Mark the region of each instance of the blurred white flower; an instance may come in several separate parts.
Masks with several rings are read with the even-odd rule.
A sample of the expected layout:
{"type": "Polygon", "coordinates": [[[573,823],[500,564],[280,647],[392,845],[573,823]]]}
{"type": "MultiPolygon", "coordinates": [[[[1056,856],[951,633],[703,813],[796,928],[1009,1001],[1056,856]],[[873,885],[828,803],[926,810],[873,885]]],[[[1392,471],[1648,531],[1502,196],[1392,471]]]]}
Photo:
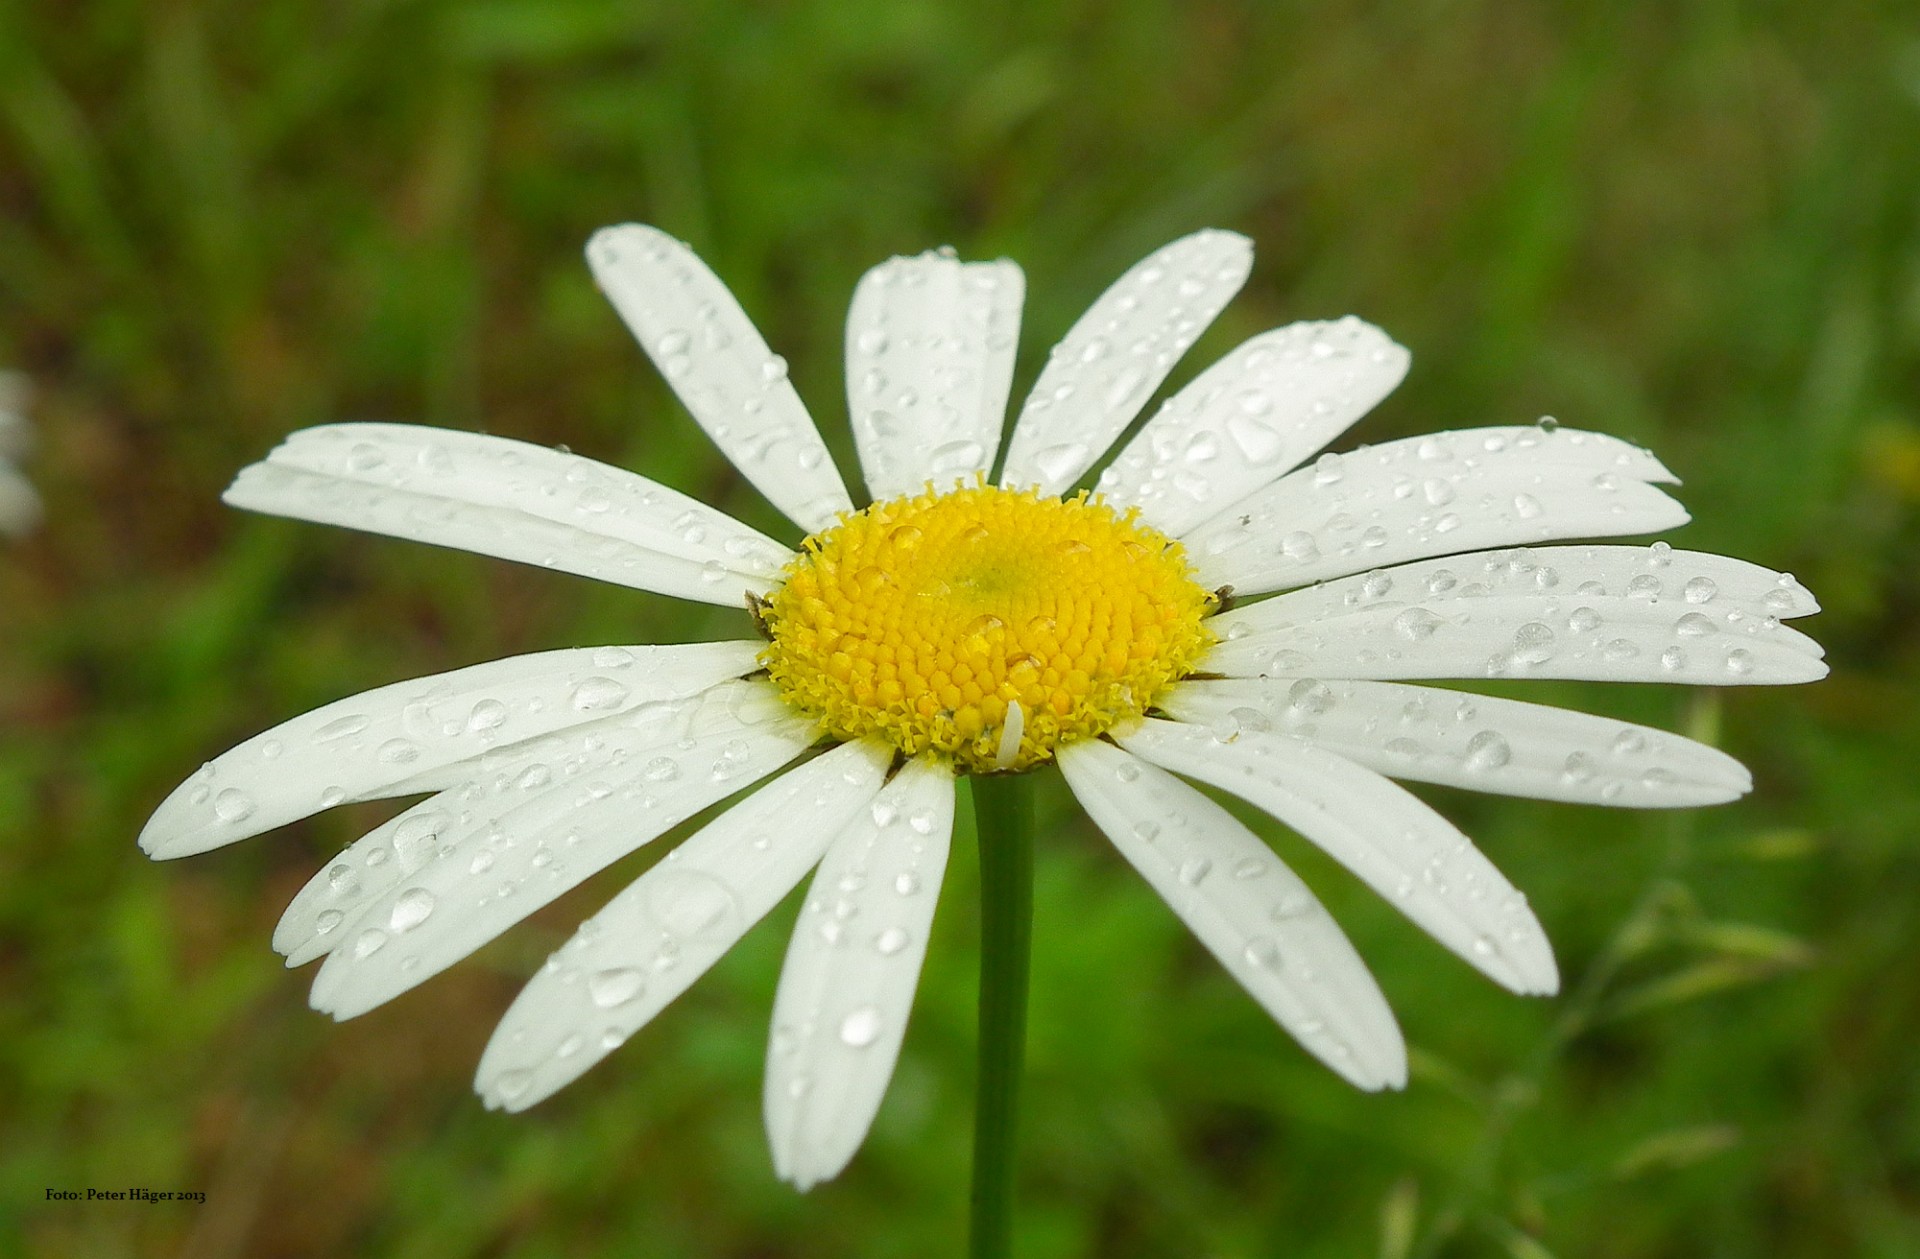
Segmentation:
{"type": "Polygon", "coordinates": [[[708,806],[776,773],[620,893],[553,956],[507,1013],[482,1060],[476,1085],[490,1104],[520,1110],[569,1083],[650,1020],[815,867],[776,997],[764,1102],[777,1170],[802,1187],[838,1173],[868,1130],[901,1045],[948,849],[957,774],[1057,765],[1092,818],[1253,997],[1317,1057],[1363,1089],[1403,1084],[1406,1054],[1394,1017],[1359,957],[1310,891],[1256,835],[1186,779],[1242,796],[1320,846],[1470,965],[1518,993],[1554,992],[1557,968],[1527,902],[1456,828],[1391,778],[1565,801],[1657,808],[1729,801],[1751,785],[1741,766],[1710,746],[1611,719],[1405,682],[1489,677],[1738,683],[1806,682],[1826,673],[1817,645],[1781,621],[1817,610],[1793,579],[1729,558],[1645,546],[1548,544],[1669,529],[1688,520],[1652,455],[1612,438],[1540,424],[1447,432],[1311,459],[1399,383],[1408,353],[1359,319],[1295,324],[1254,337],[1173,394],[1106,467],[1093,498],[1067,494],[1113,444],[1249,272],[1247,240],[1203,231],[1161,249],[1122,276],[1055,348],[1015,424],[999,481],[985,481],[1000,447],[1024,285],[1012,262],[963,263],[946,251],[880,264],[857,287],[847,329],[848,386],[860,463],[875,503],[858,512],[785,370],[724,287],[684,245],[648,227],[603,230],[587,250],[596,277],[695,418],[745,476],[809,535],[798,553],[667,487],[588,459],[497,437],[376,423],[299,431],[228,490],[233,505],[456,547],[753,612],[768,641],[568,649],[484,664],[347,698],[255,737],[207,765],[164,801],[140,839],[155,858],[203,852],[350,800],[427,796],[329,862],[289,907],[273,942],[294,965],[325,956],[311,1000],[342,1019],[372,1008],[439,972],[582,880],[708,806]]]}
{"type": "Polygon", "coordinates": [[[13,371],[0,371],[0,534],[20,535],[31,529],[41,517],[41,500],[16,466],[30,450],[32,438],[27,412],[31,391],[26,375],[13,371]]]}

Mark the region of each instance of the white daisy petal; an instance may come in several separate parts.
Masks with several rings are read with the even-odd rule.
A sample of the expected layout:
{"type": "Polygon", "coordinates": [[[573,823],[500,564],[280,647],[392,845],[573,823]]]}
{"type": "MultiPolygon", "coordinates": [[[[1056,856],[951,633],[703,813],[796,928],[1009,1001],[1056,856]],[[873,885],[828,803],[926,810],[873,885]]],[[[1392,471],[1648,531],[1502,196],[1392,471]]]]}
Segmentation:
{"type": "Polygon", "coordinates": [[[180,857],[224,846],[341,803],[422,789],[409,782],[424,773],[481,755],[492,747],[564,729],[654,702],[683,698],[755,669],[759,643],[718,642],[682,645],[566,649],[511,658],[390,685],[329,704],[251,738],[201,768],[159,806],[140,835],[140,846],[155,859],[180,857]]]}
{"type": "Polygon", "coordinates": [[[1372,325],[1351,316],[1337,322],[1299,322],[1252,338],[1173,395],[1100,475],[1097,488],[1116,509],[1138,506],[1147,522],[1170,536],[1178,536],[1301,464],[1377,405],[1405,377],[1409,353],[1372,325]]]}
{"type": "Polygon", "coordinates": [[[1043,495],[1059,494],[1073,485],[1131,422],[1180,358],[1245,282],[1251,266],[1252,245],[1243,235],[1207,229],[1176,240],[1134,265],[1090,307],[1052,352],[1016,423],[1000,484],[1013,490],[1036,486],[1043,495]]]}
{"type": "Polygon", "coordinates": [[[1388,679],[1526,677],[1612,681],[1667,681],[1709,685],[1786,684],[1816,680],[1829,672],[1814,640],[1770,617],[1759,619],[1732,606],[1689,605],[1682,601],[1557,593],[1552,595],[1467,597],[1429,603],[1380,602],[1343,613],[1300,622],[1260,604],[1215,619],[1224,638],[1201,659],[1201,670],[1225,675],[1388,679]]]}
{"type": "Polygon", "coordinates": [[[439,900],[458,890],[463,870],[482,899],[539,871],[539,892],[506,898],[497,907],[511,912],[490,935],[538,905],[564,870],[580,878],[676,823],[675,802],[710,789],[717,800],[790,760],[810,742],[811,733],[762,681],[725,682],[691,699],[656,703],[497,749],[437,771],[449,780],[432,786],[436,793],[365,836],[336,856],[294,897],[275,932],[274,946],[295,967],[329,952],[367,919],[380,926],[376,902],[396,900],[401,884],[434,863],[442,865],[422,884],[439,900]],[[604,853],[570,824],[574,808],[612,816],[604,853]],[[641,828],[632,821],[640,808],[647,810],[641,828]]]}
{"type": "Polygon", "coordinates": [[[786,360],[774,355],[729,290],[685,244],[651,226],[628,224],[596,231],[585,251],[596,280],[698,424],[732,462],[776,507],[811,534],[853,509],[845,487],[812,419],[788,379],[786,360]]]}
{"type": "Polygon", "coordinates": [[[868,490],[876,501],[918,493],[930,479],[938,490],[988,471],[1001,442],[1025,289],[1021,269],[1009,260],[964,264],[949,253],[932,252],[911,258],[897,257],[868,271],[855,291],[846,329],[846,375],[852,425],[868,490]]]}
{"type": "Polygon", "coordinates": [[[1676,479],[1646,451],[1605,435],[1523,426],[1459,431],[1390,442],[1340,455],[1329,454],[1238,502],[1182,537],[1204,584],[1258,593],[1429,556],[1568,538],[1658,532],[1687,522],[1685,508],[1649,483],[1676,479]]]}
{"type": "Polygon", "coordinates": [[[1712,604],[1716,611],[1737,611],[1753,619],[1791,619],[1820,611],[1816,599],[1790,575],[1726,556],[1673,549],[1662,541],[1648,546],[1610,545],[1549,546],[1477,552],[1414,562],[1322,582],[1236,609],[1212,623],[1221,634],[1242,625],[1244,632],[1338,616],[1365,606],[1440,602],[1489,596],[1621,596],[1675,608],[1712,604]]]}
{"type": "Polygon", "coordinates": [[[1313,1055],[1361,1089],[1402,1088],[1406,1081],[1406,1051],[1397,1023],[1364,962],[1310,890],[1248,829],[1217,804],[1168,773],[1100,740],[1090,740],[1062,747],[1058,761],[1064,776],[1089,815],[1242,986],[1313,1055]]]}
{"type": "Polygon", "coordinates": [[[700,976],[817,863],[831,841],[879,793],[893,750],[875,739],[841,745],[764,787],[696,834],[592,916],[527,985],[501,1022],[483,1054],[474,1085],[490,1108],[524,1110],[572,1081],[621,1043],[700,976]]]}
{"type": "Polygon", "coordinates": [[[738,606],[747,592],[765,593],[793,552],[720,511],[630,472],[561,451],[494,436],[412,425],[352,423],[316,427],[294,433],[261,462],[244,469],[223,497],[234,506],[476,552],[700,601],[738,606]]]}
{"type": "Polygon", "coordinates": [[[949,846],[955,795],[953,771],[929,756],[910,762],[832,843],[814,878],[786,955],[776,998],[764,1091],[765,1119],[776,1172],[802,1190],[838,1174],[865,1138],[891,1078],[913,1002],[949,846]]]}
{"type": "Polygon", "coordinates": [[[1556,992],[1558,978],[1549,943],[1525,900],[1457,828],[1402,788],[1370,770],[1301,741],[1274,734],[1246,732],[1225,743],[1205,729],[1151,718],[1118,740],[1124,748],[1164,768],[1220,787],[1263,809],[1329,853],[1449,949],[1504,986],[1521,993],[1556,992]]]}
{"type": "Polygon", "coordinates": [[[1497,793],[1561,801],[1643,808],[1686,807],[1728,802],[1751,790],[1751,776],[1738,761],[1707,745],[1655,729],[1553,707],[1432,688],[1371,681],[1323,681],[1311,678],[1257,678],[1186,682],[1172,689],[1159,705],[1172,716],[1231,739],[1240,730],[1275,731],[1294,736],[1387,776],[1497,793]]]}
{"type": "Polygon", "coordinates": [[[584,772],[538,789],[514,792],[438,837],[432,859],[393,882],[337,934],[338,942],[315,979],[309,1003],[341,1020],[366,1012],[445,969],[593,874],[701,810],[792,761],[813,741],[813,725],[781,704],[769,684],[740,684],[765,693],[751,724],[736,716],[731,698],[711,694],[683,714],[599,734],[612,753],[584,772]]]}

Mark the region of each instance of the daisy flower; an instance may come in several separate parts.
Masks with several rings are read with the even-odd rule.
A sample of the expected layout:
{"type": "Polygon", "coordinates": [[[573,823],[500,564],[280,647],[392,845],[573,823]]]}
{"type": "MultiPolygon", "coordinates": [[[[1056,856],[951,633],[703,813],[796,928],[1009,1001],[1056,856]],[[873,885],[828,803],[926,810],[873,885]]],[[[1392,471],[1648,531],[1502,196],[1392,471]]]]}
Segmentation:
{"type": "Polygon", "coordinates": [[[297,432],[226,491],[231,505],[460,548],[749,612],[761,635],[710,644],[570,648],[483,664],[346,698],[256,736],[202,768],[162,803],[140,840],[154,858],[199,854],[347,801],[425,796],[331,860],[294,899],[273,939],[291,966],[322,958],[311,1004],[346,1019],[420,984],[615,860],[764,779],[584,922],[514,1001],[482,1057],[475,1086],[489,1105],[518,1111],[556,1092],[629,1038],[817,867],[794,929],[776,997],[763,1103],[777,1171],[802,1188],[838,1173],[866,1134],[901,1045],[949,847],[958,777],[1057,767],[1091,818],[1250,994],[1313,1055],[1365,1090],[1405,1083],[1403,1038],[1373,978],[1314,895],[1255,834],[1194,783],[1237,795],[1324,849],[1465,962],[1517,993],[1553,993],[1556,963],[1528,903],[1461,832],[1393,779],[1566,801],[1659,808],[1729,801],[1750,788],[1743,767],[1714,748],[1627,722],[1408,682],[1520,677],[1722,684],[1804,682],[1826,673],[1817,644],[1782,622],[1818,609],[1791,578],[1727,557],[1636,545],[1554,544],[1668,529],[1686,522],[1666,467],[1634,445],[1545,423],[1454,431],[1314,457],[1400,382],[1408,352],[1359,319],[1297,323],[1253,337],[1170,396],[1083,493],[1075,491],[1249,274],[1251,245],[1239,234],[1203,230],[1158,250],[1120,277],[1053,349],[997,463],[1024,290],[1018,266],[933,253],[881,263],[856,286],[845,339],[853,433],[871,505],[857,508],[785,370],[724,286],[683,243],[631,224],[598,232],[586,251],[597,280],[695,419],[746,478],[806,534],[797,551],[654,481],[573,454],[498,437],[392,424],[339,424],[297,432]]]}
{"type": "Polygon", "coordinates": [[[29,390],[26,377],[18,372],[0,370],[0,534],[18,535],[27,532],[41,517],[40,499],[16,466],[31,447],[31,434],[26,413],[29,390]]]}

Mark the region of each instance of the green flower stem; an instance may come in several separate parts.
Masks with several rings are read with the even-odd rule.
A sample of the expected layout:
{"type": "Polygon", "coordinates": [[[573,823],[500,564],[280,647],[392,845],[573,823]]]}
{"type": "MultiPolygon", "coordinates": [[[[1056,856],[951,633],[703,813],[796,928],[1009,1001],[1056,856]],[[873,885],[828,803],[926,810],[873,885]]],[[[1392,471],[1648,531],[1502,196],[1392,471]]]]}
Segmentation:
{"type": "Polygon", "coordinates": [[[1011,1253],[1019,1089],[1023,1069],[1032,913],[1032,792],[1026,775],[970,777],[981,874],[981,946],[975,1139],[970,1219],[971,1259],[1006,1259],[1011,1253]]]}

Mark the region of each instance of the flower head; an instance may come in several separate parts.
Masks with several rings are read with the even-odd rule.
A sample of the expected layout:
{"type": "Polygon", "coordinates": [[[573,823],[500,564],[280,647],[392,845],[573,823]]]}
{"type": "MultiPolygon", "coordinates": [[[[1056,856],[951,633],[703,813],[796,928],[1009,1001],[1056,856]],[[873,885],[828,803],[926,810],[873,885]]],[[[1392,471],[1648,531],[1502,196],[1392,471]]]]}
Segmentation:
{"type": "Polygon", "coordinates": [[[1541,424],[1458,431],[1312,458],[1399,383],[1408,354],[1365,322],[1298,323],[1252,338],[1172,395],[1100,473],[1094,494],[1073,493],[1248,274],[1250,245],[1233,233],[1202,231],[1158,250],[1109,288],[1052,353],[1017,420],[995,481],[1023,284],[1013,263],[963,263],[947,251],[882,263],[859,283],[847,328],[848,390],[870,505],[858,511],[778,359],[714,275],[683,245],[648,227],[603,230],[587,249],[596,277],[691,413],[739,469],[807,534],[798,552],[650,480],[566,453],[495,437],[391,424],[343,424],[297,432],[227,491],[234,505],[447,545],[750,611],[764,638],[691,645],[575,648],[484,664],[342,700],[257,736],[205,766],[164,801],[140,839],[155,858],[206,851],[348,800],[425,796],[338,856],[292,902],[273,940],[292,965],[323,957],[312,1004],[344,1019],[411,989],[608,864],[713,804],[768,779],[606,904],[527,985],[484,1052],[476,1085],[489,1104],[519,1110],[559,1090],[632,1035],[815,868],[776,996],[764,1105],[778,1171],[802,1187],[838,1173],[866,1133],[901,1045],[950,839],[956,775],[1058,767],[1085,810],[1245,988],[1310,1052],[1363,1089],[1402,1085],[1406,1050],[1386,1001],[1342,932],[1270,848],[1188,779],[1241,796],[1319,845],[1468,963],[1516,992],[1553,992],[1556,965],[1527,902],[1459,831],[1391,778],[1569,801],[1664,808],[1732,800],[1750,786],[1739,764],[1701,743],[1615,720],[1404,682],[1488,676],[1781,684],[1823,676],[1819,647],[1781,622],[1818,609],[1793,579],[1729,558],[1641,546],[1548,543],[1658,531],[1686,522],[1653,456],[1612,438],[1541,424]]]}

